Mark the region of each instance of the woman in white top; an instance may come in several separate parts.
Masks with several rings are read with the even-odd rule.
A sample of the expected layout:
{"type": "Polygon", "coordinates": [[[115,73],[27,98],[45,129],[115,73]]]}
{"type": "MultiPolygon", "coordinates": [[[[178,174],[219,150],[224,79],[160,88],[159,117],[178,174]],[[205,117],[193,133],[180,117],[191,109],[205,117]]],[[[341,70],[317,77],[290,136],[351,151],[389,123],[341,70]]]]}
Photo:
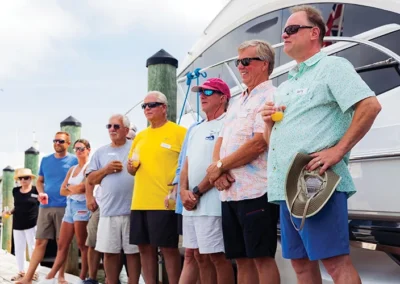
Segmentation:
{"type": "Polygon", "coordinates": [[[78,165],[71,167],[67,174],[65,179],[61,187],[60,194],[67,197],[67,205],[61,228],[56,259],[50,272],[47,274],[46,278],[39,283],[56,283],[55,275],[64,263],[67,257],[69,247],[75,233],[78,246],[81,252],[81,270],[80,277],[81,281],[85,280],[88,271],[87,254],[88,248],[85,244],[87,236],[87,224],[90,217],[90,212],[86,206],[85,187],[85,171],[89,161],[90,145],[88,141],[84,139],[78,139],[74,144],[74,148],[78,161],[78,165]]]}

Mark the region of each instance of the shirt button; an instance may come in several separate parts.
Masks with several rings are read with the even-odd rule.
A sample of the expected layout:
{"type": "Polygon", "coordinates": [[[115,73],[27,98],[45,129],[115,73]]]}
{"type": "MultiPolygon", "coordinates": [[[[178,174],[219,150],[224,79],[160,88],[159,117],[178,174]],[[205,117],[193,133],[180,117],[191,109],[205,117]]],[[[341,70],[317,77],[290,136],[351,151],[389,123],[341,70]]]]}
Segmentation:
{"type": "Polygon", "coordinates": [[[273,169],[275,172],[276,168],[276,167],[274,167],[273,169]]]}
{"type": "Polygon", "coordinates": [[[276,130],[276,127],[274,127],[274,130],[276,130]]]}
{"type": "Polygon", "coordinates": [[[276,149],[273,148],[272,150],[274,151],[276,149]]]}

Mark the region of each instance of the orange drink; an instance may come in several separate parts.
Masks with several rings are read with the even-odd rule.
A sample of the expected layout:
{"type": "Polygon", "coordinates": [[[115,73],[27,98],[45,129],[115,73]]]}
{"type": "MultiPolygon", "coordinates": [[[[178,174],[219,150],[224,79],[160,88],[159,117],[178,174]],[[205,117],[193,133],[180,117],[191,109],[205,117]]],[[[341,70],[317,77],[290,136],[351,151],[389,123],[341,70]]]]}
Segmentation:
{"type": "Polygon", "coordinates": [[[277,111],[271,115],[271,119],[276,122],[280,121],[282,120],[284,115],[282,111],[277,111]]]}

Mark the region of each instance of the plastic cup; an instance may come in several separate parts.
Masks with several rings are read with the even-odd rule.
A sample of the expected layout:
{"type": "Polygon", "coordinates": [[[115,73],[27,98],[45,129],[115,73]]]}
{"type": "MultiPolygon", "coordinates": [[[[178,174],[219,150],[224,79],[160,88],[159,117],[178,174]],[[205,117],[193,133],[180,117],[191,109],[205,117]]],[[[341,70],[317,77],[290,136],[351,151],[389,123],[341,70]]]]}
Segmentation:
{"type": "Polygon", "coordinates": [[[283,119],[284,115],[283,110],[278,101],[277,100],[276,94],[275,93],[272,97],[272,102],[274,103],[274,107],[276,108],[275,114],[274,112],[271,116],[272,121],[277,122],[281,121],[283,119]]]}
{"type": "Polygon", "coordinates": [[[137,168],[138,167],[140,163],[139,158],[139,154],[136,152],[134,152],[131,159],[132,159],[132,163],[133,167],[137,168]]]}
{"type": "Polygon", "coordinates": [[[47,205],[48,203],[48,195],[45,193],[44,193],[42,198],[40,202],[42,205],[47,205]]]}

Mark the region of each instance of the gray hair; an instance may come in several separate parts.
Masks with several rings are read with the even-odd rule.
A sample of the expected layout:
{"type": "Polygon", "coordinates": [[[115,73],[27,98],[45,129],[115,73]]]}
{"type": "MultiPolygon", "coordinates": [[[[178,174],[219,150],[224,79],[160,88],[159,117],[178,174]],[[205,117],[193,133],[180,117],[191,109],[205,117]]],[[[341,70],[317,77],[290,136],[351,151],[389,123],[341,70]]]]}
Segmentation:
{"type": "Polygon", "coordinates": [[[150,95],[153,95],[157,97],[158,102],[165,104],[166,106],[168,105],[168,101],[167,98],[162,92],[158,91],[151,91],[147,93],[146,97],[150,95]]]}
{"type": "Polygon", "coordinates": [[[270,76],[273,71],[275,62],[275,52],[273,48],[268,42],[261,40],[251,40],[243,42],[238,48],[239,53],[240,52],[250,47],[256,47],[257,55],[260,59],[267,61],[268,61],[269,64],[268,69],[268,76],[269,74],[270,76]]]}
{"type": "Polygon", "coordinates": [[[121,119],[122,123],[123,123],[124,127],[130,128],[130,121],[128,117],[124,115],[120,114],[115,114],[110,117],[110,119],[115,118],[121,119]]]}

